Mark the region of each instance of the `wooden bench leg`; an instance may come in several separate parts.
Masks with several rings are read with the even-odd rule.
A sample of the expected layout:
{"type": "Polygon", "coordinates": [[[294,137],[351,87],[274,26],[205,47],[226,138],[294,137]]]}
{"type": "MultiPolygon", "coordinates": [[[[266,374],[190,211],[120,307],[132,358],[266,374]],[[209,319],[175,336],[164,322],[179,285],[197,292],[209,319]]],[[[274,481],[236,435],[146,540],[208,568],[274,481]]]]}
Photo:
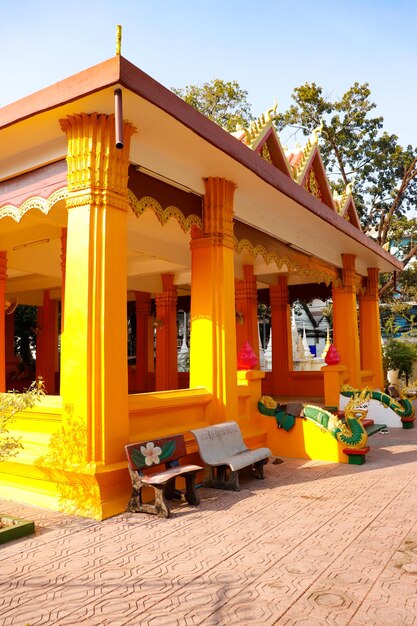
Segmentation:
{"type": "Polygon", "coordinates": [[[170,480],[166,483],[165,494],[165,498],[169,500],[177,499],[180,500],[182,499],[182,494],[180,490],[176,489],[175,484],[175,476],[174,478],[170,480]]]}
{"type": "Polygon", "coordinates": [[[185,498],[187,502],[191,505],[196,506],[199,504],[200,500],[199,494],[196,489],[195,484],[195,471],[194,473],[185,475],[186,487],[185,494],[185,498]]]}
{"type": "Polygon", "coordinates": [[[142,487],[140,487],[136,494],[133,489],[132,495],[126,509],[129,512],[141,512],[156,515],[163,518],[167,518],[171,517],[171,512],[165,497],[165,486],[153,486],[155,497],[154,503],[143,503],[142,496],[142,487]]]}
{"type": "Polygon", "coordinates": [[[131,472],[132,484],[132,494],[126,508],[127,512],[142,512],[157,515],[163,518],[168,518],[171,516],[170,509],[165,498],[165,491],[166,485],[148,486],[153,487],[155,496],[154,503],[143,503],[142,492],[143,486],[136,472],[131,472]]]}

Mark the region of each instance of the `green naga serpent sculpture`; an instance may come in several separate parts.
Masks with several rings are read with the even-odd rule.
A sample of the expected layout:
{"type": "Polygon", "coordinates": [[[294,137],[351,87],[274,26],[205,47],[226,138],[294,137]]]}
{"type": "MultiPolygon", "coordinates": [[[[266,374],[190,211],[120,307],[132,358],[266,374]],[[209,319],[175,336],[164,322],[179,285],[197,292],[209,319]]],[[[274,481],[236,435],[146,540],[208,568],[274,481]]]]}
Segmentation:
{"type": "MultiPolygon", "coordinates": [[[[302,410],[300,416],[314,422],[321,428],[328,431],[335,439],[345,446],[354,449],[364,449],[367,447],[368,435],[362,423],[362,419],[366,416],[369,405],[370,394],[366,389],[361,392],[353,394],[345,409],[345,421],[340,420],[337,416],[322,408],[314,405],[304,405],[302,410]]],[[[258,403],[258,408],[263,415],[274,415],[278,411],[282,411],[282,407],[276,403],[273,399],[268,396],[263,396],[258,403]]]]}
{"type": "Polygon", "coordinates": [[[362,419],[366,416],[369,406],[370,395],[366,388],[361,392],[353,395],[344,410],[345,414],[345,421],[341,421],[337,416],[322,408],[312,405],[305,405],[303,412],[303,416],[308,419],[315,421],[318,425],[327,430],[336,438],[338,442],[352,449],[363,449],[367,447],[368,435],[362,423],[362,419]]]}
{"type": "MultiPolygon", "coordinates": [[[[411,400],[417,398],[417,380],[401,389],[399,398],[394,398],[383,392],[376,390],[370,391],[370,399],[376,400],[386,407],[390,408],[392,410],[399,416],[404,427],[412,428],[414,426],[415,416],[415,411],[411,400]]],[[[348,385],[344,385],[341,390],[341,394],[346,397],[352,397],[360,391],[348,385]]]]}

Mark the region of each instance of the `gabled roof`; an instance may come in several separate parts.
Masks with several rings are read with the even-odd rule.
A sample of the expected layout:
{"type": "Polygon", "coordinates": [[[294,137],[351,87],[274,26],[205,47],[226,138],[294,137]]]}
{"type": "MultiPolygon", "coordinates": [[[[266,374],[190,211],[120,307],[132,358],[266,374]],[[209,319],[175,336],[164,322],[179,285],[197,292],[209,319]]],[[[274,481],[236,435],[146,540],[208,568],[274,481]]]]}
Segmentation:
{"type": "Polygon", "coordinates": [[[294,180],[331,209],[335,211],[336,207],[334,202],[332,193],[318,147],[318,136],[322,129],[322,125],[313,131],[304,148],[298,151],[288,153],[287,157],[291,166],[294,180]]]}
{"type": "Polygon", "coordinates": [[[273,121],[277,106],[277,103],[273,108],[269,110],[252,123],[248,129],[242,128],[231,134],[253,150],[256,153],[269,162],[286,175],[291,177],[291,170],[278,136],[273,121]]]}
{"type": "MultiPolygon", "coordinates": [[[[368,267],[377,267],[382,271],[391,271],[403,268],[401,262],[384,250],[357,228],[321,202],[280,169],[263,159],[178,97],[124,58],[117,56],[0,109],[0,178],[5,183],[20,174],[66,157],[67,144],[58,120],[80,112],[114,115],[114,89],[119,86],[123,92],[123,115],[138,131],[131,139],[130,162],[154,172],[200,195],[204,195],[204,177],[221,176],[237,184],[235,196],[235,218],[305,251],[337,267],[341,267],[341,252],[356,255],[357,271],[366,276],[368,267]]],[[[270,136],[267,128],[263,137],[266,143],[270,136]]]]}
{"type": "Polygon", "coordinates": [[[334,194],[334,199],[337,211],[340,215],[350,223],[355,226],[360,230],[362,229],[352,194],[352,183],[349,183],[341,196],[334,194]]]}

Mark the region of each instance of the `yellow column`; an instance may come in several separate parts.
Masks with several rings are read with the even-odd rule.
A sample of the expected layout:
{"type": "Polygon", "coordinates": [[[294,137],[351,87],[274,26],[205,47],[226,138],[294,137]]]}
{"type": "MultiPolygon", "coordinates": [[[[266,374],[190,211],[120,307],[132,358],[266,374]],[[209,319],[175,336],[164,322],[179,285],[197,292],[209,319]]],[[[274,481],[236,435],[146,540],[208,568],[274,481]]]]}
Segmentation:
{"type": "Polygon", "coordinates": [[[0,392],[6,392],[6,348],[5,325],[5,295],[7,275],[7,255],[6,251],[0,251],[0,392]]]}
{"type": "Polygon", "coordinates": [[[273,393],[280,394],[288,394],[289,386],[289,372],[292,368],[291,322],[287,276],[278,276],[278,284],[270,286],[271,323],[272,341],[272,387],[273,393]]]}
{"type": "Polygon", "coordinates": [[[148,362],[149,346],[148,348],[149,332],[150,304],[150,293],[142,292],[135,292],[136,308],[136,392],[147,392],[148,362]]]}
{"type": "Polygon", "coordinates": [[[384,380],[382,362],[382,352],[381,333],[378,288],[378,268],[368,268],[368,273],[366,287],[366,293],[359,296],[360,344],[361,365],[363,370],[372,370],[374,373],[372,385],[375,388],[384,389],[384,380]]]}
{"type": "Polygon", "coordinates": [[[235,296],[237,316],[236,324],[237,349],[238,353],[244,342],[249,342],[258,360],[257,370],[259,367],[259,337],[258,332],[257,297],[256,278],[255,278],[252,265],[243,265],[244,279],[235,281],[235,296]],[[238,316],[241,312],[242,317],[238,316]]]}
{"type": "MultiPolygon", "coordinates": [[[[93,517],[104,517],[120,511],[126,494],[117,484],[127,480],[119,463],[125,460],[124,446],[129,440],[127,360],[127,327],[126,318],[127,272],[126,245],[128,200],[127,187],[130,137],[134,131],[130,124],[124,123],[125,148],[119,151],[115,148],[114,117],[93,113],[73,115],[60,122],[68,141],[68,218],[65,287],[65,331],[62,337],[61,393],[63,400],[67,425],[68,454],[80,471],[94,477],[96,481],[84,487],[77,503],[80,510],[93,517]]],[[[74,498],[78,494],[74,484],[74,498]]]]}
{"type": "Polygon", "coordinates": [[[333,287],[332,291],[333,303],[333,343],[341,356],[341,363],[347,367],[347,374],[349,378],[349,384],[359,389],[361,385],[359,344],[355,276],[355,255],[343,254],[342,287],[333,287]]]}
{"type": "Polygon", "coordinates": [[[48,394],[52,395],[55,394],[55,374],[56,354],[58,350],[58,330],[57,307],[57,301],[50,298],[49,290],[44,290],[43,307],[38,307],[38,318],[37,322],[38,330],[36,345],[36,377],[41,376],[44,380],[45,387],[48,394]]]}
{"type": "Polygon", "coordinates": [[[233,211],[234,183],[220,178],[209,178],[205,181],[206,187],[203,215],[203,230],[193,227],[191,246],[192,260],[190,366],[190,387],[204,386],[213,393],[214,401],[213,414],[218,422],[237,419],[237,377],[234,272],[233,211]]]}
{"type": "Polygon", "coordinates": [[[177,328],[176,319],[177,297],[177,290],[174,284],[174,274],[162,275],[163,293],[155,295],[157,328],[156,343],[155,389],[159,390],[178,389],[178,384],[177,341],[177,328]]]}

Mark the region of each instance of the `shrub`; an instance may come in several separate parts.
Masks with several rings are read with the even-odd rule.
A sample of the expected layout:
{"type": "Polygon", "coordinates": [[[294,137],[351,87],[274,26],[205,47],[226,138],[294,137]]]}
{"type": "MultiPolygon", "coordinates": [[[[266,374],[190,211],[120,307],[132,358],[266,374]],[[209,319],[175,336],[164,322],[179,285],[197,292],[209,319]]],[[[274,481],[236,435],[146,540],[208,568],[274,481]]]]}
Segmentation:
{"type": "Polygon", "coordinates": [[[384,346],[383,350],[384,368],[387,370],[399,370],[399,376],[405,376],[406,384],[407,384],[413,368],[413,364],[417,359],[417,345],[403,340],[395,339],[389,339],[384,346]]]}
{"type": "Polygon", "coordinates": [[[19,438],[9,434],[9,429],[15,415],[19,412],[32,407],[45,395],[43,382],[40,377],[38,380],[33,382],[27,390],[21,393],[15,391],[0,394],[0,462],[16,455],[22,447],[19,438]]]}

